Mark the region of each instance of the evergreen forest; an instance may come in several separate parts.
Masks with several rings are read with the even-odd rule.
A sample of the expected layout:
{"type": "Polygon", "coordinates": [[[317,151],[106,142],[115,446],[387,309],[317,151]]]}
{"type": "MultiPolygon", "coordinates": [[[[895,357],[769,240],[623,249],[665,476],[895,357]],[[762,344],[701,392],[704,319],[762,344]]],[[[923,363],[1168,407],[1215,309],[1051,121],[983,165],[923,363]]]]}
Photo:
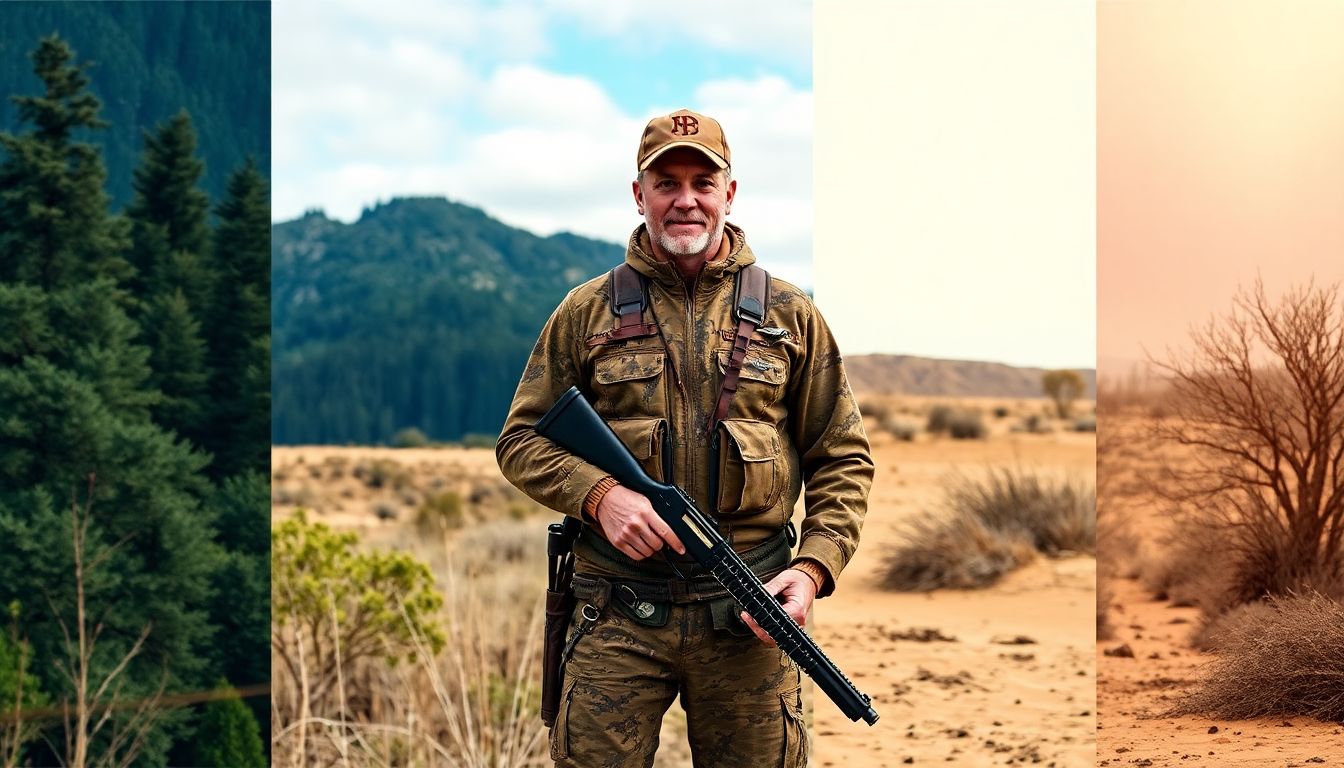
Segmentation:
{"type": "Polygon", "coordinates": [[[564,233],[542,238],[502,223],[475,208],[438,198],[400,198],[365,210],[357,221],[348,225],[313,211],[299,219],[275,225],[272,238],[274,365],[272,440],[278,444],[388,443],[401,429],[416,428],[435,441],[478,440],[491,445],[499,432],[529,353],[548,317],[570,288],[621,263],[623,247],[564,233]]]}
{"type": "MultiPolygon", "coordinates": [[[[26,35],[31,88],[9,91],[14,127],[0,134],[0,609],[0,765],[130,766],[265,765],[269,715],[269,193],[264,142],[240,143],[238,161],[213,167],[224,183],[211,192],[205,148],[212,145],[191,105],[214,98],[203,92],[118,90],[145,74],[132,62],[87,67],[84,52],[39,21],[21,23],[5,8],[0,50],[11,51],[17,29],[42,28],[43,36],[26,35]],[[125,206],[114,206],[104,149],[113,133],[137,137],[125,206]],[[126,100],[156,103],[155,120],[144,129],[126,100]]],[[[138,19],[148,40],[175,34],[173,25],[194,18],[184,4],[147,3],[108,10],[138,19]]],[[[254,95],[267,93],[269,71],[252,68],[254,95]]],[[[242,113],[248,101],[226,105],[241,124],[268,117],[242,113]]],[[[77,3],[68,11],[77,22],[98,15],[77,3]]],[[[171,50],[147,71],[178,65],[171,50]]],[[[116,38],[109,32],[83,31],[79,39],[116,38]]],[[[204,59],[194,66],[228,68],[204,59]]]]}
{"type": "MultiPolygon", "coordinates": [[[[41,86],[27,60],[35,41],[57,31],[90,66],[87,71],[93,92],[104,95],[101,116],[109,123],[105,130],[76,132],[77,137],[100,147],[108,177],[106,187],[114,209],[123,209],[133,198],[133,173],[140,160],[143,129],[161,123],[183,108],[191,114],[206,169],[199,187],[215,200],[226,195],[229,174],[250,155],[261,168],[270,168],[270,3],[229,0],[222,2],[96,2],[84,0],[59,2],[5,1],[0,9],[0,96],[33,92],[41,86]]],[[[21,120],[16,106],[0,97],[0,130],[19,131],[21,120]]]]}

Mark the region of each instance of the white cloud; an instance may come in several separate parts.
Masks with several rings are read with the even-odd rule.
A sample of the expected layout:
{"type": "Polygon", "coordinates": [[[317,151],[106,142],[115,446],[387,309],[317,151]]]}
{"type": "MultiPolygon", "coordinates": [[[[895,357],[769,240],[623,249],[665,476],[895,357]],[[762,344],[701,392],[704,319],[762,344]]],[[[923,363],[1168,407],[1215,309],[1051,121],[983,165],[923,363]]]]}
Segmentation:
{"type": "MultiPolygon", "coordinates": [[[[591,31],[630,46],[659,48],[672,45],[680,37],[690,38],[715,49],[797,62],[800,52],[811,51],[812,4],[810,0],[682,0],[676,3],[630,2],[626,0],[542,0],[541,4],[551,12],[574,18],[591,31]]],[[[803,54],[802,60],[807,67],[811,58],[803,54]]]]}
{"type": "MultiPolygon", "coordinates": [[[[621,243],[639,222],[630,190],[639,135],[650,114],[628,114],[599,81],[550,71],[521,57],[501,54],[492,65],[471,56],[493,25],[517,17],[524,31],[506,44],[536,52],[545,47],[526,42],[527,36],[546,27],[541,9],[582,19],[611,10],[602,27],[610,35],[652,24],[684,24],[674,14],[644,6],[615,9],[598,2],[512,4],[489,9],[473,3],[444,10],[439,3],[399,5],[374,15],[363,2],[340,0],[334,3],[286,2],[276,4],[273,101],[274,219],[287,220],[312,207],[349,222],[367,206],[403,195],[439,195],[477,206],[508,223],[544,235],[563,230],[621,243]]],[[[774,75],[703,82],[686,102],[653,107],[652,114],[689,105],[721,119],[731,144],[739,194],[731,219],[746,229],[752,246],[777,275],[810,284],[812,94],[774,75]]],[[[788,45],[788,23],[779,29],[753,31],[758,42],[773,35],[777,45],[788,45]]]]}

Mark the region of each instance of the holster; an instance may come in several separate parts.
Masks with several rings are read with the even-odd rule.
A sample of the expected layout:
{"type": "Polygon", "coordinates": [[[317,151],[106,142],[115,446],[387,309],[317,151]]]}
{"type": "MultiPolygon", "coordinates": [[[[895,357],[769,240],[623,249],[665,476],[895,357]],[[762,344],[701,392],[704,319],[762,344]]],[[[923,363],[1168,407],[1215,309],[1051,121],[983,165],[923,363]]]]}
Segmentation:
{"type": "Polygon", "coordinates": [[[577,601],[571,584],[573,573],[573,543],[582,525],[577,519],[568,516],[563,523],[551,524],[548,529],[548,588],[546,592],[541,695],[541,718],[547,727],[553,726],[558,712],[562,687],[563,653],[571,617],[577,601]]]}

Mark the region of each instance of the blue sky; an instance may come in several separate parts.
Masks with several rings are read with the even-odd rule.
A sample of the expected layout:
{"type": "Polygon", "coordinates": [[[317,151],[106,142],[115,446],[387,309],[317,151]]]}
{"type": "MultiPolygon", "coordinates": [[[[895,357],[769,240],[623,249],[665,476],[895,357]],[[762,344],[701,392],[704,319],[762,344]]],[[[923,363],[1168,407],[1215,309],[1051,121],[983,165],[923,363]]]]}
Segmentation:
{"type": "Polygon", "coordinates": [[[340,220],[353,221],[364,207],[400,195],[439,195],[480,207],[508,223],[542,234],[565,230],[620,243],[639,222],[631,195],[635,148],[647,118],[686,106],[720,119],[732,148],[739,191],[731,221],[744,227],[758,256],[781,277],[810,286],[812,229],[812,55],[810,2],[716,2],[688,0],[671,7],[606,0],[530,0],[498,3],[428,0],[373,4],[357,0],[287,0],[273,6],[273,218],[282,222],[315,207],[340,220]]]}

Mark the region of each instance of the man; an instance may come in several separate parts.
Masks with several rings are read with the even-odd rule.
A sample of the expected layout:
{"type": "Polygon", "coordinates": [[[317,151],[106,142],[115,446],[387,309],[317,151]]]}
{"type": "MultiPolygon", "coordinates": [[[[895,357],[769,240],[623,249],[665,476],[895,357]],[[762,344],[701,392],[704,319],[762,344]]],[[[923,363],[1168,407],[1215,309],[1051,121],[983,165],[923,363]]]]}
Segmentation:
{"type": "Polygon", "coordinates": [[[638,149],[634,201],[644,220],[628,241],[625,278],[620,269],[572,289],[552,315],[531,354],[496,449],[505,477],[538,501],[586,523],[575,547],[577,608],[558,715],[551,732],[551,756],[560,766],[652,766],[662,715],[679,694],[687,716],[688,736],[696,766],[806,765],[807,748],[798,669],[692,560],[643,495],[619,485],[603,471],[539,436],[530,428],[565,390],[576,384],[654,478],[677,484],[705,511],[796,621],[803,624],[815,597],[829,594],[857,544],[873,470],[866,436],[832,336],[810,299],[794,285],[770,277],[763,320],[743,327],[739,288],[757,268],[743,230],[726,222],[736,194],[727,142],[717,121],[683,109],[649,121],[638,149]],[[790,517],[804,482],[807,489],[797,553],[790,559],[790,517]],[[737,391],[725,393],[724,381],[736,367],[737,391]],[[735,340],[747,353],[733,355],[735,340]]]}

